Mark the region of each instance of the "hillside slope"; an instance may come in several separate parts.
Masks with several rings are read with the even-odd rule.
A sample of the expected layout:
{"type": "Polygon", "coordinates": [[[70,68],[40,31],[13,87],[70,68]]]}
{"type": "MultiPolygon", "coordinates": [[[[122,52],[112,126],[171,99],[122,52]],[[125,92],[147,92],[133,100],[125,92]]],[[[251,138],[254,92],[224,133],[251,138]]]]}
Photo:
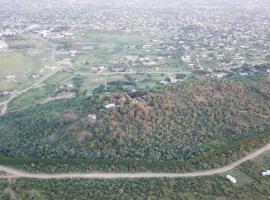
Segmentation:
{"type": "Polygon", "coordinates": [[[266,139],[265,132],[269,130],[270,124],[270,84],[269,80],[254,84],[243,83],[235,80],[217,79],[202,79],[160,88],[148,93],[103,95],[86,98],[82,97],[70,100],[53,102],[35,107],[22,111],[9,114],[0,118],[0,152],[7,157],[19,158],[23,157],[39,159],[50,158],[91,159],[119,161],[151,161],[155,162],[166,161],[179,161],[195,159],[202,156],[206,158],[221,149],[227,148],[226,146],[250,137],[256,138],[263,134],[266,139]],[[111,103],[117,104],[116,108],[107,109],[103,106],[111,103]]]}

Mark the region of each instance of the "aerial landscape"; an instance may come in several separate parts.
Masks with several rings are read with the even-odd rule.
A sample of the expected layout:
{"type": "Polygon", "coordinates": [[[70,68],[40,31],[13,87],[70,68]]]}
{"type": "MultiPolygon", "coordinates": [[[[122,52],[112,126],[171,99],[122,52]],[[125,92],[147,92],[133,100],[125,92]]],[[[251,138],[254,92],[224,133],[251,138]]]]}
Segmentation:
{"type": "Polygon", "coordinates": [[[270,0],[103,0],[0,0],[0,199],[6,200],[97,199],[167,199],[270,199],[270,0]]]}

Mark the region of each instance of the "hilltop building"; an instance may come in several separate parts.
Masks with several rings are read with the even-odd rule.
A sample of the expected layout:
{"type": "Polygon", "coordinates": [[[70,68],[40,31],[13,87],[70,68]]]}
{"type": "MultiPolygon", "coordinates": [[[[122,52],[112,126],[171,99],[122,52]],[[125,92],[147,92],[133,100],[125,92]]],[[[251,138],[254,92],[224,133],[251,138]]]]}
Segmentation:
{"type": "Polygon", "coordinates": [[[117,106],[113,103],[111,104],[105,105],[106,110],[107,109],[114,108],[117,106]]]}

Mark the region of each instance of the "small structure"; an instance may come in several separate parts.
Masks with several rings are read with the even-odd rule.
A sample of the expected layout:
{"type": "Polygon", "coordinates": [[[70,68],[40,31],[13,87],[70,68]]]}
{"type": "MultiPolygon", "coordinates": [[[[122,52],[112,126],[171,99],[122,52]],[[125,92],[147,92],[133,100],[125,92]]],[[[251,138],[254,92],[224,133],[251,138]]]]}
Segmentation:
{"type": "Polygon", "coordinates": [[[88,97],[93,96],[93,93],[89,92],[88,91],[85,95],[85,97],[88,97]]]}
{"type": "Polygon", "coordinates": [[[267,172],[262,172],[262,176],[270,176],[270,170],[265,171],[267,172]]]}
{"type": "Polygon", "coordinates": [[[226,179],[230,181],[230,182],[235,184],[237,181],[233,176],[229,175],[228,176],[227,174],[226,179]]]}
{"type": "Polygon", "coordinates": [[[117,106],[113,103],[111,104],[105,105],[106,110],[107,109],[114,108],[117,106]]]}
{"type": "Polygon", "coordinates": [[[89,114],[88,117],[91,121],[96,121],[97,117],[97,115],[95,114],[89,114]]]}
{"type": "Polygon", "coordinates": [[[70,90],[75,89],[75,87],[73,83],[69,83],[64,85],[59,86],[59,89],[66,90],[70,90]]]}
{"type": "Polygon", "coordinates": [[[226,73],[222,72],[216,72],[218,73],[213,73],[213,77],[215,77],[219,79],[222,78],[227,75],[226,73]]]}
{"type": "Polygon", "coordinates": [[[162,80],[161,79],[160,84],[167,85],[171,83],[171,81],[167,80],[162,80]]]}
{"type": "Polygon", "coordinates": [[[41,76],[37,74],[33,74],[32,77],[33,78],[35,79],[40,77],[41,76]]]}
{"type": "Polygon", "coordinates": [[[137,89],[134,87],[136,86],[130,85],[126,86],[123,86],[123,88],[129,92],[137,92],[137,89]]]}
{"type": "Polygon", "coordinates": [[[108,69],[108,67],[102,66],[98,67],[92,67],[91,70],[92,72],[97,73],[105,73],[108,69]]]}
{"type": "Polygon", "coordinates": [[[6,78],[8,80],[15,80],[16,76],[14,75],[7,75],[6,78]]]}

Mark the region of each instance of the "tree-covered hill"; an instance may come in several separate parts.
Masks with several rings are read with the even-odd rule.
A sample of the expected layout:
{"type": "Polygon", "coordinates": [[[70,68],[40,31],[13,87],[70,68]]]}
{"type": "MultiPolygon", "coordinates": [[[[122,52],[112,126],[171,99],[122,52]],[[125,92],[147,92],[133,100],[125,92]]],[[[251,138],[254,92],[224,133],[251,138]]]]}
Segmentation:
{"type": "MultiPolygon", "coordinates": [[[[225,158],[232,155],[231,161],[235,159],[251,149],[270,141],[270,137],[268,133],[270,126],[270,82],[267,77],[257,82],[247,82],[225,79],[213,79],[209,78],[192,80],[185,83],[179,83],[142,93],[140,92],[129,94],[111,94],[88,97],[83,96],[65,101],[58,101],[33,107],[26,110],[7,114],[0,118],[0,151],[5,157],[20,159],[45,159],[58,158],[57,163],[67,158],[69,165],[73,160],[84,159],[81,163],[93,160],[115,162],[172,162],[197,160],[198,162],[190,165],[196,168],[201,157],[206,162],[216,156],[219,160],[216,165],[228,162],[225,158]],[[105,109],[106,104],[116,104],[115,108],[105,109]],[[245,140],[247,145],[243,145],[245,140]]],[[[216,164],[210,165],[200,161],[200,168],[212,167],[216,164]]],[[[6,159],[2,158],[2,163],[6,159]]]]}

